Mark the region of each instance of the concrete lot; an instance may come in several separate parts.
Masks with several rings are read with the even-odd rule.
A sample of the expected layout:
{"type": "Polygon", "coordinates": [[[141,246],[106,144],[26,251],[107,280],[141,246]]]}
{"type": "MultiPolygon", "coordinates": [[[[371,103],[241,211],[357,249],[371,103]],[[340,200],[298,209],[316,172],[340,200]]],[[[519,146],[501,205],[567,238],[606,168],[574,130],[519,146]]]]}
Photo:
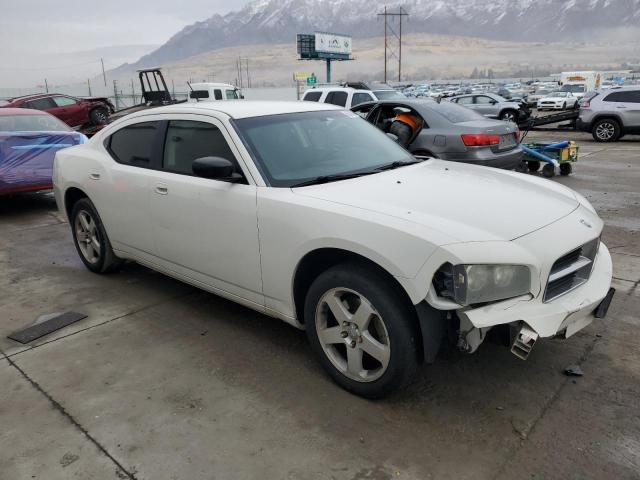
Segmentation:
{"type": "MultiPolygon", "coordinates": [[[[0,201],[0,351],[0,478],[5,479],[331,479],[507,479],[520,478],[571,479],[640,479],[640,137],[628,137],[612,145],[595,144],[587,134],[537,132],[529,138],[573,138],[579,141],[582,157],[571,177],[552,179],[577,189],[589,199],[607,223],[603,237],[613,253],[617,294],[607,319],[595,323],[571,339],[539,342],[528,361],[522,362],[501,347],[486,344],[473,356],[457,356],[423,368],[416,385],[392,399],[374,402],[351,396],[333,384],[313,359],[301,331],[133,264],[116,275],[97,276],[84,269],[73,247],[68,226],[59,219],[51,195],[26,195],[0,201]],[[88,314],[87,318],[25,347],[5,337],[46,315],[71,310],[88,314]],[[564,366],[580,363],[585,375],[574,379],[563,374],[564,366]]],[[[515,211],[524,199],[511,199],[515,211]]]]}

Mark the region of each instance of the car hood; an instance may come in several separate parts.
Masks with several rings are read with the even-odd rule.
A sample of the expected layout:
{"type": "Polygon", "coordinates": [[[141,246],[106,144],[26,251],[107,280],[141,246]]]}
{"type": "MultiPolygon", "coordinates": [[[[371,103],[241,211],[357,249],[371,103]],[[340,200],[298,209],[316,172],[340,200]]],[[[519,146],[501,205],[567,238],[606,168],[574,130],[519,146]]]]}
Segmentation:
{"type": "Polygon", "coordinates": [[[490,168],[438,160],[429,160],[422,163],[385,172],[337,182],[292,189],[295,194],[301,195],[402,219],[438,231],[452,241],[446,243],[477,241],[506,241],[515,239],[548,225],[573,212],[579,205],[579,201],[570,189],[547,180],[523,174],[490,168]]]}

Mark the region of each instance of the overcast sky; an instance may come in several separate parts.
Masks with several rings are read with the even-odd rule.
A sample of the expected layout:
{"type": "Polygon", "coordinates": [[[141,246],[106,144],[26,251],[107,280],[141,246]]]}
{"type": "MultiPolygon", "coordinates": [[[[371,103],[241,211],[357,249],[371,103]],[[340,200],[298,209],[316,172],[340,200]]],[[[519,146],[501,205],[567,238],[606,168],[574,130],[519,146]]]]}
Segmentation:
{"type": "MultiPolygon", "coordinates": [[[[248,0],[57,0],[0,0],[0,86],[18,86],[15,81],[29,81],[36,75],[30,72],[42,67],[43,71],[36,76],[62,77],[62,63],[75,60],[66,53],[122,45],[160,45],[186,25],[205,19],[216,13],[224,13],[241,8],[248,0]],[[53,58],[59,63],[55,65],[53,58]]],[[[116,67],[125,51],[105,59],[108,68],[116,67]]],[[[79,63],[86,62],[86,58],[78,57],[79,63]]],[[[77,64],[69,64],[75,72],[77,64]]],[[[88,71],[96,67],[87,66],[88,71]]]]}

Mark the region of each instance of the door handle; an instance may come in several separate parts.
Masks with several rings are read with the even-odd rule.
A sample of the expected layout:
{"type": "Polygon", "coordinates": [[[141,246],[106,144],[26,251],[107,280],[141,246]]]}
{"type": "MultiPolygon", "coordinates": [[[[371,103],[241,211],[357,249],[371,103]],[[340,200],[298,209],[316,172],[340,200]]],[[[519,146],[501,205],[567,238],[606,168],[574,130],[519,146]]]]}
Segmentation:
{"type": "Polygon", "coordinates": [[[167,195],[168,193],[168,188],[166,185],[162,184],[158,184],[155,188],[155,193],[162,195],[167,195]]]}
{"type": "Polygon", "coordinates": [[[628,107],[624,106],[618,106],[616,108],[621,109],[625,109],[628,107]]]}
{"type": "Polygon", "coordinates": [[[89,178],[93,180],[99,180],[100,178],[100,173],[96,172],[90,172],[89,174],[89,178]]]}

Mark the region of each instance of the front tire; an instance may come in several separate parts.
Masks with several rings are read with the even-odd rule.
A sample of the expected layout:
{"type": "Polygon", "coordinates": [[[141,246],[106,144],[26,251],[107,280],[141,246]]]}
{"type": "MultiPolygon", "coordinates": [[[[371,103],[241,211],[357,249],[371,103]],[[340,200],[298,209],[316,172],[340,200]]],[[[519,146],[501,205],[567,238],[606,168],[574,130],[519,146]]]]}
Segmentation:
{"type": "Polygon", "coordinates": [[[600,142],[613,142],[619,139],[621,135],[621,128],[619,123],[615,119],[604,118],[596,121],[592,127],[592,135],[595,141],[600,142]]]}
{"type": "Polygon", "coordinates": [[[305,304],[305,322],[308,339],[321,364],[336,383],[352,393],[367,398],[381,398],[404,387],[414,376],[418,363],[418,336],[415,312],[396,284],[375,269],[356,263],[350,263],[332,267],[318,276],[307,293],[305,304]]]}
{"type": "Polygon", "coordinates": [[[82,261],[89,270],[95,273],[106,273],[115,270],[121,266],[122,262],[114,253],[103,225],[93,203],[87,198],[83,198],[76,202],[73,207],[70,220],[74,243],[77,251],[82,261]]]}

